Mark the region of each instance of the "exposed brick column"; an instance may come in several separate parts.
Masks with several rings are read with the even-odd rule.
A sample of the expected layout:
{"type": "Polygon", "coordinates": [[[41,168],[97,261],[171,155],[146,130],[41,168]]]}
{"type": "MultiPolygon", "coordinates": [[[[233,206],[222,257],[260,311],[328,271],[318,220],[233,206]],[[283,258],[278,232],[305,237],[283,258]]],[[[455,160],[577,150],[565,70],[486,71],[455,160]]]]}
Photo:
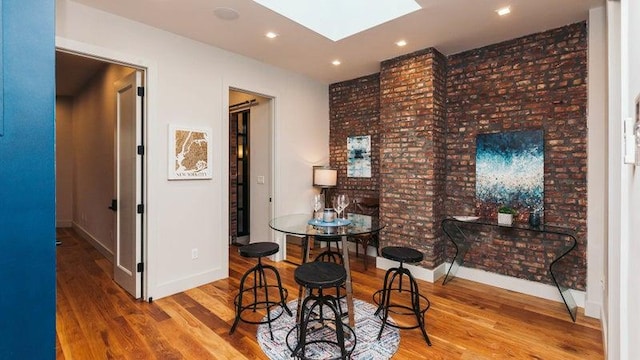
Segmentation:
{"type": "Polygon", "coordinates": [[[440,222],[444,213],[445,179],[445,139],[446,59],[436,50],[431,48],[382,62],[380,77],[380,131],[381,135],[380,186],[381,201],[380,212],[381,219],[387,226],[382,235],[382,246],[395,245],[408,245],[425,253],[424,267],[433,268],[443,262],[444,250],[440,222]]]}

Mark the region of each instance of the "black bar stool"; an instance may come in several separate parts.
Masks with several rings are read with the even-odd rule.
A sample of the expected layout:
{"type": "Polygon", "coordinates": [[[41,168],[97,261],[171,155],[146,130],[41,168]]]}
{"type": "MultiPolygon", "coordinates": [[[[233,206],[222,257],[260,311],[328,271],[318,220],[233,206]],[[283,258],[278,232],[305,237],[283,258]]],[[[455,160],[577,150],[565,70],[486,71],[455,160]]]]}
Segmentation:
{"type": "Polygon", "coordinates": [[[339,350],[339,355],[329,358],[325,353],[322,360],[347,359],[356,347],[356,335],[352,328],[342,322],[341,314],[337,305],[338,299],[331,295],[325,295],[322,289],[334,288],[344,284],[347,276],[345,268],[339,264],[327,262],[310,262],[301,265],[295,270],[294,275],[296,281],[301,287],[300,296],[303,287],[307,289],[309,293],[303,301],[299,295],[298,303],[297,324],[289,332],[286,339],[287,345],[292,352],[292,356],[302,359],[315,359],[307,355],[307,347],[316,344],[325,344],[339,350]],[[311,332],[327,328],[334,329],[335,336],[324,336],[317,338],[310,338],[311,332]],[[293,346],[292,336],[297,331],[297,344],[293,346]],[[349,346],[345,345],[345,335],[351,340],[349,346]],[[324,315],[328,312],[332,313],[329,317],[324,315]]]}
{"type": "MultiPolygon", "coordinates": [[[[333,263],[339,264],[344,266],[344,259],[339,246],[342,240],[341,236],[333,236],[329,237],[324,237],[320,238],[316,237],[315,240],[325,242],[327,246],[326,250],[316,256],[313,261],[317,261],[333,263]],[[334,244],[337,250],[331,249],[334,244]]],[[[346,289],[343,293],[342,289],[344,289],[344,283],[335,287],[338,307],[338,309],[342,315],[343,312],[340,300],[346,297],[346,289]]]]}
{"type": "Polygon", "coordinates": [[[342,240],[340,236],[332,236],[328,237],[316,237],[314,241],[319,241],[327,243],[327,248],[323,252],[318,254],[313,261],[333,262],[332,263],[344,264],[344,260],[339,246],[342,240]],[[337,250],[332,250],[332,245],[336,246],[337,250]]]}
{"type": "Polygon", "coordinates": [[[247,271],[243,276],[240,282],[240,288],[237,296],[235,297],[234,302],[236,309],[236,314],[234,322],[230,330],[230,334],[233,334],[240,320],[241,321],[252,324],[261,324],[268,323],[272,341],[273,335],[271,328],[271,322],[277,319],[286,311],[289,316],[293,315],[286,305],[285,301],[288,295],[287,289],[282,287],[281,279],[279,273],[275,267],[271,265],[264,265],[261,261],[261,257],[272,255],[279,251],[279,244],[270,242],[257,242],[240,247],[239,252],[241,256],[249,258],[257,258],[259,263],[247,271]],[[267,319],[258,321],[247,319],[242,317],[242,313],[251,308],[255,313],[258,308],[265,309],[267,315],[267,319]],[[265,270],[271,270],[275,276],[277,283],[276,285],[268,285],[265,270]],[[269,300],[269,288],[276,288],[280,297],[279,301],[269,300]],[[275,306],[281,306],[283,311],[272,318],[270,309],[275,306]],[[252,293],[253,297],[251,303],[243,304],[243,297],[245,293],[252,293]],[[246,285],[245,281],[253,276],[253,286],[246,285]],[[259,290],[262,294],[258,294],[259,290]]]}
{"type": "Polygon", "coordinates": [[[424,296],[419,293],[418,285],[408,268],[404,268],[403,263],[416,263],[423,260],[423,254],[417,250],[406,247],[384,247],[381,252],[383,257],[400,263],[398,267],[388,269],[385,275],[383,289],[376,292],[373,296],[373,301],[379,305],[375,313],[382,319],[382,324],[379,332],[378,339],[380,338],[386,324],[387,325],[401,329],[411,329],[420,328],[424,338],[430,347],[431,343],[426,331],[424,316],[430,305],[430,301],[424,296]],[[417,321],[417,325],[402,326],[389,322],[388,317],[389,312],[401,315],[414,315],[417,321]],[[407,291],[406,287],[403,291],[403,276],[406,275],[409,280],[409,295],[411,299],[411,306],[407,305],[407,302],[393,302],[392,298],[399,297],[402,292],[407,291]]]}

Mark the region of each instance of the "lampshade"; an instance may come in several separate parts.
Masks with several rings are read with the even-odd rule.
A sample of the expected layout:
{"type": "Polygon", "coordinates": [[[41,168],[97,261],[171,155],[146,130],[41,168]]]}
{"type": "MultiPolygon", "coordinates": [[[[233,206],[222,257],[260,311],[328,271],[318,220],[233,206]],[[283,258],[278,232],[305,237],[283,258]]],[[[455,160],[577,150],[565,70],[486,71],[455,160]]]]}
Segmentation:
{"type": "Polygon", "coordinates": [[[337,170],[324,166],[313,166],[313,186],[322,187],[324,188],[335,187],[337,183],[337,170]]]}

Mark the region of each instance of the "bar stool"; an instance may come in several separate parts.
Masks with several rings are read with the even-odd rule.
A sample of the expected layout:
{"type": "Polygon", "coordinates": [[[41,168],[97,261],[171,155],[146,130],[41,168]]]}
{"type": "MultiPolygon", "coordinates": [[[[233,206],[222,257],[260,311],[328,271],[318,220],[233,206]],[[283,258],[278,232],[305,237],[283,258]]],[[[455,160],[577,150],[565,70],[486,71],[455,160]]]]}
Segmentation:
{"type": "MultiPolygon", "coordinates": [[[[315,257],[313,261],[317,261],[333,263],[339,264],[344,266],[344,259],[339,246],[342,240],[340,236],[333,236],[329,237],[315,238],[327,244],[327,249],[322,252],[315,257]],[[332,250],[332,245],[336,246],[337,250],[332,250]]],[[[345,286],[344,282],[343,284],[336,286],[336,295],[339,313],[343,313],[341,304],[340,300],[346,297],[346,290],[342,292],[345,286]]]]}
{"type": "Polygon", "coordinates": [[[240,288],[238,293],[234,300],[236,311],[235,319],[229,334],[233,334],[240,320],[241,321],[252,324],[261,324],[268,323],[272,341],[273,339],[273,333],[271,329],[271,322],[277,319],[285,312],[290,316],[293,316],[291,312],[286,305],[285,301],[288,295],[287,289],[282,287],[281,279],[278,271],[274,266],[262,264],[262,257],[274,254],[279,251],[279,244],[270,242],[259,242],[246,245],[239,248],[240,255],[247,258],[258,258],[258,263],[244,274],[240,282],[240,288]],[[265,309],[267,315],[267,319],[258,321],[247,319],[242,317],[242,313],[247,310],[252,309],[254,313],[258,308],[265,309]],[[270,270],[275,276],[277,285],[268,285],[265,270],[270,270]],[[280,299],[276,301],[269,299],[269,289],[274,287],[278,291],[280,299]],[[281,306],[283,310],[273,318],[270,309],[275,306],[281,306]],[[243,297],[245,293],[252,293],[253,297],[252,301],[243,305],[243,297]],[[244,284],[251,276],[253,277],[253,284],[244,284]]]}
{"type": "Polygon", "coordinates": [[[379,340],[386,324],[387,325],[401,329],[411,329],[420,328],[424,338],[430,347],[431,343],[426,331],[425,326],[424,316],[430,305],[430,301],[424,296],[419,293],[418,285],[414,278],[409,270],[403,266],[403,263],[416,263],[423,260],[423,254],[417,250],[406,247],[384,247],[381,252],[383,257],[400,263],[398,267],[388,269],[385,275],[383,289],[376,292],[373,296],[373,300],[378,306],[375,315],[378,315],[382,320],[382,324],[378,336],[379,340]],[[417,321],[417,325],[402,326],[389,322],[388,317],[389,312],[401,315],[414,315],[417,321]],[[403,291],[403,276],[407,275],[409,282],[409,295],[411,299],[411,306],[407,306],[406,302],[393,302],[392,298],[399,297],[402,292],[407,291],[406,287],[403,291]],[[421,303],[426,304],[423,307],[421,303]]]}
{"type": "Polygon", "coordinates": [[[325,262],[310,262],[301,265],[295,270],[294,275],[296,281],[300,286],[298,302],[297,324],[289,332],[286,339],[287,345],[292,352],[292,356],[302,359],[313,359],[307,356],[307,346],[317,344],[339,349],[339,355],[329,358],[325,353],[322,359],[347,359],[355,348],[357,339],[354,330],[342,322],[341,315],[337,305],[338,299],[331,295],[324,294],[323,289],[338,287],[345,282],[347,275],[344,267],[335,263],[325,262]],[[323,336],[319,338],[309,338],[310,332],[316,330],[318,326],[322,328],[330,328],[334,330],[335,336],[323,336]],[[297,330],[297,344],[293,347],[291,337],[297,330]],[[306,288],[309,293],[302,302],[302,288],[306,288]],[[349,346],[345,346],[345,335],[352,340],[349,346]],[[330,317],[325,316],[327,312],[332,313],[330,317]]]}
{"type": "Polygon", "coordinates": [[[335,263],[343,264],[344,260],[339,246],[342,240],[340,236],[332,236],[328,237],[316,237],[315,240],[317,241],[326,242],[328,248],[314,258],[314,261],[332,262],[335,263]],[[332,245],[336,245],[337,251],[332,250],[332,245]]]}

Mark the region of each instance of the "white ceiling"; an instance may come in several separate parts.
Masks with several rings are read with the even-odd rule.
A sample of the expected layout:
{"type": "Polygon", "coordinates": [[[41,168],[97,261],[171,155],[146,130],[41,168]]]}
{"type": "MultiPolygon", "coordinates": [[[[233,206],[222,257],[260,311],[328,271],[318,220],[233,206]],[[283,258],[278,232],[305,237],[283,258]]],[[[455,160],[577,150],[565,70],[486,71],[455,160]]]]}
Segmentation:
{"type": "Polygon", "coordinates": [[[422,9],[339,41],[334,42],[250,0],[74,0],[74,1],[128,18],[270,64],[304,74],[324,83],[332,83],[378,72],[379,62],[431,46],[448,55],[588,19],[589,8],[605,5],[605,0],[415,0],[421,5],[422,9]],[[240,16],[234,20],[223,20],[214,16],[214,8],[233,8],[240,16]],[[509,5],[512,11],[507,17],[499,17],[494,10],[509,5]],[[268,39],[264,35],[268,30],[281,35],[274,39],[268,39]],[[401,39],[406,40],[408,44],[402,48],[396,46],[395,42],[401,39]],[[330,63],[337,58],[343,63],[337,67],[330,63]]]}

